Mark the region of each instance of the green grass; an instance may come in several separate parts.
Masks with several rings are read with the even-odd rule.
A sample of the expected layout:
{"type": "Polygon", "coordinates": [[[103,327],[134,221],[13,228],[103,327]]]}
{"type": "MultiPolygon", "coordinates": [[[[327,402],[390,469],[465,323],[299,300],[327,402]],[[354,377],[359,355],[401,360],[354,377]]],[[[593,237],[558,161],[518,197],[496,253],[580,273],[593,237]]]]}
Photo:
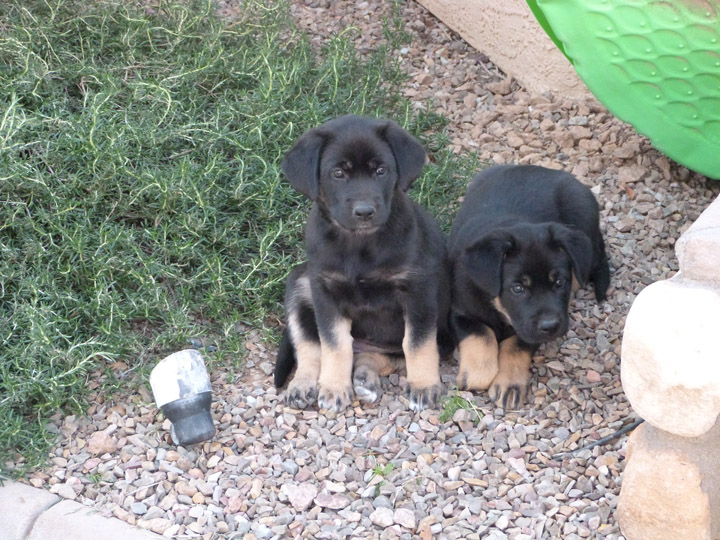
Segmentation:
{"type": "Polygon", "coordinates": [[[286,3],[246,0],[242,17],[231,25],[214,15],[210,2],[158,2],[47,0],[10,0],[0,5],[0,467],[17,474],[43,463],[55,436],[43,428],[51,414],[83,412],[91,373],[104,372],[115,389],[144,383],[149,367],[165,354],[186,346],[190,338],[201,336],[217,344],[217,352],[206,354],[211,364],[242,365],[244,335],[238,323],[263,330],[269,340],[276,338],[284,276],[302,256],[301,228],[309,205],[280,177],[279,160],[303,131],[346,112],[393,118],[422,140],[434,159],[413,190],[413,196],[431,210],[446,228],[476,160],[473,156],[460,160],[447,151],[441,116],[414,111],[399,90],[405,77],[397,65],[395,50],[406,36],[396,15],[387,21],[388,46],[362,56],[352,48],[353,28],[327,43],[318,56],[307,38],[293,26],[286,3]],[[110,368],[118,360],[128,365],[136,379],[125,380],[110,368]]]}

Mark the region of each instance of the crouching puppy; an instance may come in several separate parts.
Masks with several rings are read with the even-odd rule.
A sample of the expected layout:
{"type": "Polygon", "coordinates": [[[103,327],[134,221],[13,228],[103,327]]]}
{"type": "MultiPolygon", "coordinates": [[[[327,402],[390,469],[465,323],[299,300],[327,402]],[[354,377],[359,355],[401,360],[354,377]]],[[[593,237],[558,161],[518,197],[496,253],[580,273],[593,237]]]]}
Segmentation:
{"type": "Polygon", "coordinates": [[[505,408],[515,408],[525,402],[529,386],[531,358],[538,345],[564,335],[568,328],[568,310],[571,288],[593,280],[596,299],[602,302],[609,284],[609,268],[599,225],[598,205],[591,191],[569,174],[536,166],[496,166],[479,173],[470,184],[466,196],[453,225],[449,243],[454,275],[451,321],[459,344],[458,350],[460,362],[457,384],[460,389],[479,390],[490,389],[490,398],[505,408]]]}
{"type": "Polygon", "coordinates": [[[406,365],[410,407],[417,411],[432,406],[440,396],[439,358],[452,353],[453,343],[449,326],[450,292],[449,264],[443,234],[432,218],[405,193],[420,174],[425,162],[425,153],[420,143],[393,122],[346,115],[305,133],[283,159],[282,170],[293,187],[313,201],[305,231],[307,262],[295,267],[287,279],[285,300],[287,323],[275,368],[275,385],[281,388],[296,363],[297,370],[285,393],[286,404],[302,409],[318,401],[320,408],[342,410],[352,403],[354,393],[363,401],[374,402],[379,396],[380,376],[406,365]]]}

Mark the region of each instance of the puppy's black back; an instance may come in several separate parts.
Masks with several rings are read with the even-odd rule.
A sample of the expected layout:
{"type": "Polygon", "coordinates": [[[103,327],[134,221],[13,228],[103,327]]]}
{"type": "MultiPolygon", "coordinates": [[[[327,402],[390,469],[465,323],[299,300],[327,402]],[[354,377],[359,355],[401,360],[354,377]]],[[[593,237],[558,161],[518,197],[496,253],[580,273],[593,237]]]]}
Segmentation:
{"type": "Polygon", "coordinates": [[[603,239],[599,227],[599,206],[591,190],[569,173],[530,165],[501,165],[488,168],[476,175],[468,188],[465,199],[454,221],[449,241],[450,256],[454,259],[468,246],[478,238],[499,228],[522,223],[534,224],[549,223],[559,223],[585,234],[591,242],[593,252],[592,275],[597,300],[603,300],[609,284],[609,272],[603,239]]]}
{"type": "Polygon", "coordinates": [[[463,204],[454,222],[450,239],[451,250],[463,242],[461,237],[470,232],[465,230],[472,221],[471,230],[474,235],[504,224],[520,221],[528,223],[558,222],[580,230],[596,242],[599,235],[598,225],[599,213],[598,204],[589,189],[568,173],[529,165],[502,165],[489,168],[479,173],[470,184],[463,204]]]}

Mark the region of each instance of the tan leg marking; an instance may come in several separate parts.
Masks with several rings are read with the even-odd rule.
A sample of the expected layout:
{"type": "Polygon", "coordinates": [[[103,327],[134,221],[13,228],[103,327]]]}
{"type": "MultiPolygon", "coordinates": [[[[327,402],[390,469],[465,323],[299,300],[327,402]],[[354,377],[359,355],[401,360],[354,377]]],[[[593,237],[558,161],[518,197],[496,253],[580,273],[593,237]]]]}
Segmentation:
{"type": "Polygon", "coordinates": [[[319,394],[318,401],[321,408],[328,409],[332,408],[339,411],[349,406],[353,400],[351,382],[353,362],[353,352],[352,347],[353,339],[351,335],[351,321],[347,319],[340,319],[335,323],[334,334],[336,342],[334,346],[321,339],[320,373],[319,380],[319,394]]]}
{"type": "Polygon", "coordinates": [[[460,363],[457,380],[457,386],[462,390],[487,390],[499,371],[498,360],[498,344],[493,332],[488,329],[486,335],[469,335],[459,343],[459,351],[460,363]]]}
{"type": "Polygon", "coordinates": [[[517,408],[526,401],[530,377],[530,367],[532,359],[530,353],[520,348],[517,343],[517,337],[513,336],[500,343],[499,352],[499,372],[491,384],[490,398],[497,404],[506,408],[517,408]]]}
{"type": "Polygon", "coordinates": [[[418,346],[413,346],[411,340],[411,328],[406,324],[404,337],[402,345],[405,357],[410,398],[410,408],[417,411],[433,406],[440,396],[442,388],[439,373],[439,353],[437,345],[436,331],[431,332],[418,346]]]}
{"type": "Polygon", "coordinates": [[[439,352],[437,346],[436,333],[432,332],[422,343],[415,347],[412,346],[410,336],[411,334],[410,329],[406,324],[405,333],[402,346],[405,356],[408,382],[413,385],[422,388],[428,387],[439,383],[439,352]]]}
{"type": "Polygon", "coordinates": [[[293,378],[290,382],[284,396],[285,403],[294,408],[302,409],[315,404],[317,397],[320,368],[320,344],[306,335],[298,318],[298,306],[302,303],[312,303],[312,297],[308,278],[304,276],[297,280],[293,296],[288,307],[288,329],[291,341],[295,349],[297,367],[293,378]]]}
{"type": "Polygon", "coordinates": [[[317,398],[321,351],[319,343],[308,339],[304,335],[302,328],[295,313],[290,313],[288,320],[288,326],[290,337],[294,347],[297,361],[297,367],[294,375],[285,393],[285,401],[290,407],[301,409],[314,404],[317,398]]]}
{"type": "Polygon", "coordinates": [[[499,297],[495,297],[492,301],[492,303],[496,310],[503,315],[508,323],[512,326],[512,320],[509,314],[504,307],[501,302],[499,297]]]}
{"type": "Polygon", "coordinates": [[[289,329],[291,338],[295,349],[297,361],[297,368],[295,374],[294,379],[307,379],[312,380],[316,385],[318,380],[320,371],[320,343],[309,340],[303,336],[302,330],[295,314],[289,316],[289,329]]]}

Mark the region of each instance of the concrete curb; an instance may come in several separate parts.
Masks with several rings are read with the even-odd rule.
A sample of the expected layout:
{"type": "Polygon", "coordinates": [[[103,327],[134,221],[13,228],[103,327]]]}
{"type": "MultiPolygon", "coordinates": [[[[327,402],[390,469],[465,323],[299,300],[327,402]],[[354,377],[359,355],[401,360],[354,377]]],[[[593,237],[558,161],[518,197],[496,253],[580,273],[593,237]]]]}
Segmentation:
{"type": "Polygon", "coordinates": [[[63,500],[59,496],[40,489],[16,482],[6,482],[0,489],[0,536],[5,540],[94,540],[101,538],[105,540],[158,540],[164,538],[154,533],[134,527],[116,518],[103,517],[92,508],[73,501],[63,500]]]}

